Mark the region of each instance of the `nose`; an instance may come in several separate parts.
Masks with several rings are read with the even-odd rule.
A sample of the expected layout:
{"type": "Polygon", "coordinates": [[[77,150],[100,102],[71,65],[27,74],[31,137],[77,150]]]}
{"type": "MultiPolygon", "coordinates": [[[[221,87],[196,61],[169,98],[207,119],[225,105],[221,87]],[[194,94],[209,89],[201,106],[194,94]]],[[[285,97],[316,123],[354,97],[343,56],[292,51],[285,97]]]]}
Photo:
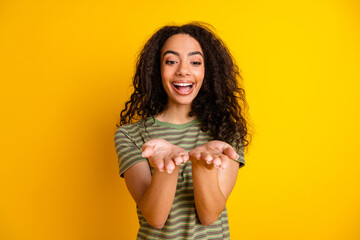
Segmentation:
{"type": "Polygon", "coordinates": [[[188,64],[185,62],[181,61],[178,66],[176,74],[182,76],[190,75],[190,72],[188,64]]]}

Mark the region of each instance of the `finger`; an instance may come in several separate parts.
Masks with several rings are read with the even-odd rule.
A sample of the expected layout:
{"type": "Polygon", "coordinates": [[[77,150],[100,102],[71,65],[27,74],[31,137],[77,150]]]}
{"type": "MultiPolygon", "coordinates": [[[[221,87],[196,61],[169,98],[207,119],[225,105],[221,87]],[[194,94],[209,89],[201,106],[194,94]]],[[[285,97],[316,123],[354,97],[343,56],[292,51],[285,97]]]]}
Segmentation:
{"type": "Polygon", "coordinates": [[[150,158],[150,165],[157,169],[161,172],[165,171],[164,170],[164,160],[160,157],[155,156],[155,157],[150,158]]]}
{"type": "Polygon", "coordinates": [[[228,166],[230,159],[227,157],[229,156],[223,155],[220,156],[221,163],[220,168],[222,169],[226,169],[228,166]]]}
{"type": "Polygon", "coordinates": [[[170,174],[174,171],[175,168],[175,164],[173,160],[169,157],[165,157],[164,160],[165,167],[166,171],[170,174]]]}
{"type": "Polygon", "coordinates": [[[213,158],[209,153],[205,152],[201,152],[201,160],[205,161],[207,164],[211,164],[213,159],[213,158]]]}
{"type": "Polygon", "coordinates": [[[215,157],[212,162],[214,166],[214,167],[219,168],[221,166],[222,162],[220,158],[221,157],[215,157]]]}
{"type": "Polygon", "coordinates": [[[196,160],[200,160],[201,158],[201,153],[197,152],[191,152],[189,153],[189,157],[190,157],[196,160]]]}
{"type": "Polygon", "coordinates": [[[188,153],[184,151],[182,151],[180,152],[176,154],[175,153],[173,159],[176,165],[179,165],[186,162],[189,158],[188,153]]]}
{"type": "Polygon", "coordinates": [[[227,144],[227,146],[225,146],[224,151],[223,151],[225,155],[231,159],[237,159],[238,157],[238,155],[235,150],[231,146],[227,144]]]}
{"type": "Polygon", "coordinates": [[[181,165],[179,164],[183,163],[183,160],[182,156],[175,156],[177,157],[173,158],[173,162],[174,161],[176,165],[181,165]]]}
{"type": "Polygon", "coordinates": [[[183,161],[183,163],[185,163],[189,160],[189,156],[186,152],[186,154],[182,155],[183,161]]]}
{"type": "Polygon", "coordinates": [[[149,144],[146,143],[142,145],[142,156],[146,158],[148,158],[152,156],[154,152],[153,150],[153,146],[152,146],[149,144]]]}

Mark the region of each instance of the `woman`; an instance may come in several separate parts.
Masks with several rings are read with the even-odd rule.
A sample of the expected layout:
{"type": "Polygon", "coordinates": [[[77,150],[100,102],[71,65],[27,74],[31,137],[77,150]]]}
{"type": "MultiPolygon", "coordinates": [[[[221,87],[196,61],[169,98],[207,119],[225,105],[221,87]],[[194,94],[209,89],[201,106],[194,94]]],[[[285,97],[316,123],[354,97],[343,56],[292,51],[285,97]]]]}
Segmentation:
{"type": "Polygon", "coordinates": [[[147,42],[138,59],[136,71],[133,81],[134,91],[121,114],[120,126],[115,135],[115,142],[119,160],[120,175],[124,177],[129,191],[136,203],[140,226],[137,239],[229,239],[229,228],[225,204],[235,184],[239,167],[244,165],[243,149],[248,145],[248,137],[247,124],[244,117],[245,98],[243,89],[238,87],[237,79],[241,79],[237,67],[223,42],[208,28],[203,24],[194,23],[181,26],[166,26],[157,31],[147,42]]]}

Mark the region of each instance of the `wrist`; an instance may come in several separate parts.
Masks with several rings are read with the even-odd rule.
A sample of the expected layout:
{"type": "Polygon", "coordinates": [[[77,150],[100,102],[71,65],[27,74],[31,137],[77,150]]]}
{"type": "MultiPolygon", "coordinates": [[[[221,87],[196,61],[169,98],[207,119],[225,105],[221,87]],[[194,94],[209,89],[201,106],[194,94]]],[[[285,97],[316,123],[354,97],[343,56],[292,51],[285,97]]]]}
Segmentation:
{"type": "Polygon", "coordinates": [[[212,171],[217,171],[217,168],[211,163],[209,164],[202,160],[196,160],[192,161],[192,169],[195,170],[212,171]]]}
{"type": "Polygon", "coordinates": [[[175,168],[171,171],[167,171],[166,169],[162,170],[159,169],[154,167],[152,173],[152,175],[162,175],[166,176],[167,175],[171,176],[174,175],[178,175],[179,173],[180,166],[179,165],[175,165],[175,168]]]}

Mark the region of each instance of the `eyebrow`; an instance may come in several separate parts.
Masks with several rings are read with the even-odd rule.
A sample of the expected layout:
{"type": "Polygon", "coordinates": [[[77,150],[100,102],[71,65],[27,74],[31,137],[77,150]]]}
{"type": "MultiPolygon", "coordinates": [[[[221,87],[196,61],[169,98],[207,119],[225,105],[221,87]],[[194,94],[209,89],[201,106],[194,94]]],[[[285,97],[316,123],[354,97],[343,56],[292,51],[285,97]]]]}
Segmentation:
{"type": "MultiPolygon", "coordinates": [[[[181,56],[180,55],[178,52],[170,50],[168,50],[162,55],[165,56],[167,54],[173,54],[177,56],[181,56]]],[[[197,54],[202,56],[203,58],[203,54],[199,51],[195,51],[191,52],[187,55],[190,56],[197,55],[197,54]]]]}

